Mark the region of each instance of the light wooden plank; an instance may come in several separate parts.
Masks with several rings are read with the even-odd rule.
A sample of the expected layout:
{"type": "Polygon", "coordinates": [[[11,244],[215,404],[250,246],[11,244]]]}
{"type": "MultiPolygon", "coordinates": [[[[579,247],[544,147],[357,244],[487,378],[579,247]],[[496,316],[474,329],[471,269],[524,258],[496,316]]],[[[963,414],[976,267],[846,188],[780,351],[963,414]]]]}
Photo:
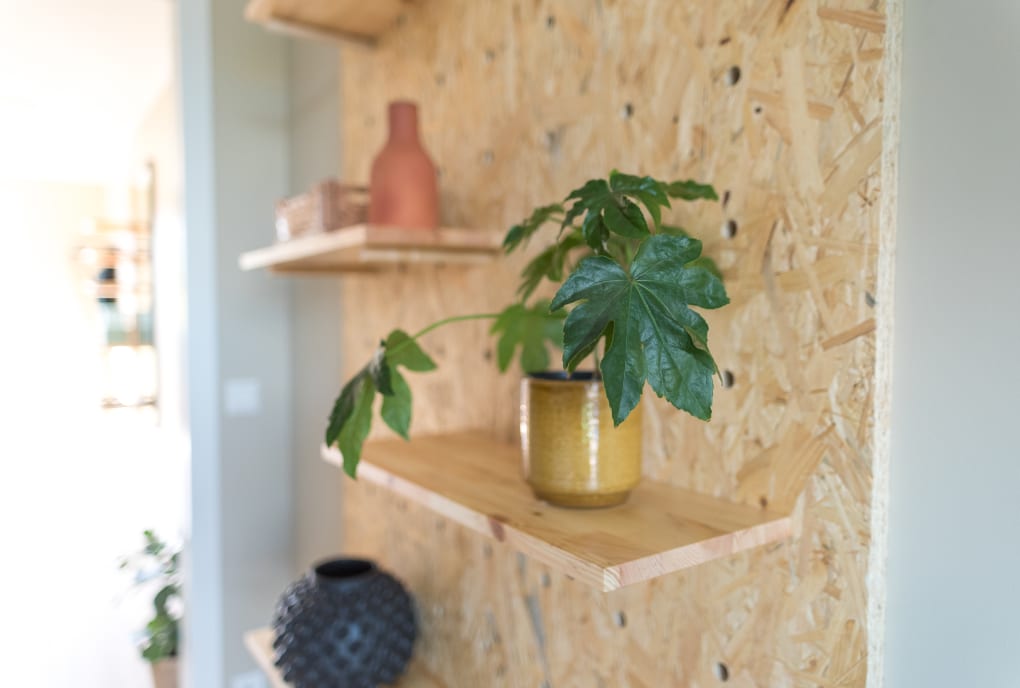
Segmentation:
{"type": "MultiPolygon", "coordinates": [[[[291,688],[291,684],[285,682],[280,671],[274,664],[275,652],[273,648],[274,633],[271,628],[267,627],[253,630],[244,634],[244,644],[260,669],[266,676],[272,688],[291,688]]],[[[413,656],[404,675],[393,684],[389,684],[391,688],[447,688],[446,684],[430,672],[417,655],[413,656]]]]}
{"type": "Polygon", "coordinates": [[[502,238],[498,232],[452,228],[429,230],[367,225],[356,225],[336,231],[305,236],[241,254],[239,264],[243,270],[268,268],[278,272],[330,272],[361,271],[399,264],[428,263],[477,264],[491,261],[500,250],[502,238]]]}
{"type": "Polygon", "coordinates": [[[274,634],[271,628],[266,627],[250,631],[244,634],[244,644],[260,669],[266,676],[272,688],[289,688],[290,684],[285,682],[280,672],[274,665],[274,659],[275,653],[273,647],[274,634]]]}
{"type": "MultiPolygon", "coordinates": [[[[415,438],[410,442],[387,440],[367,443],[358,472],[359,479],[372,482],[419,503],[475,531],[510,546],[605,592],[789,537],[793,528],[789,515],[724,500],[650,480],[643,481],[625,505],[609,509],[578,510],[553,507],[535,498],[521,476],[519,448],[496,442],[477,432],[436,436],[415,438]]],[[[342,456],[334,448],[323,448],[324,459],[342,466],[342,456]]]]}
{"type": "Polygon", "coordinates": [[[271,29],[291,32],[297,35],[362,40],[372,40],[390,28],[408,5],[404,0],[374,0],[367,2],[360,0],[252,0],[247,7],[245,13],[247,20],[262,24],[271,29]]]}

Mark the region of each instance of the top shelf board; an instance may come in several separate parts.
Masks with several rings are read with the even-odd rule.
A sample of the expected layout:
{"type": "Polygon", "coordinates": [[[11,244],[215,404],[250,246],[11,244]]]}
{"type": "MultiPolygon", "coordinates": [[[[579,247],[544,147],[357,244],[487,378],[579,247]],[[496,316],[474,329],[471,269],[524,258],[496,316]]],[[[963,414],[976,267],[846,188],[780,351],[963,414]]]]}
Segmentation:
{"type": "Polygon", "coordinates": [[[394,24],[409,4],[406,0],[251,0],[246,8],[245,15],[248,20],[262,25],[269,29],[298,36],[334,40],[352,40],[371,43],[394,24]]]}
{"type": "Polygon", "coordinates": [[[367,225],[356,225],[334,231],[301,237],[242,254],[238,260],[243,271],[267,268],[280,273],[336,273],[373,270],[400,264],[425,263],[488,263],[500,252],[502,239],[500,234],[492,231],[446,228],[429,230],[367,225]]]}
{"type": "MultiPolygon", "coordinates": [[[[519,448],[496,442],[477,432],[367,443],[358,470],[359,480],[374,483],[424,506],[475,531],[510,546],[586,584],[607,592],[789,537],[794,530],[791,516],[735,503],[645,478],[623,506],[603,509],[583,510],[554,507],[535,498],[521,476],[519,448]]],[[[324,460],[342,466],[342,457],[336,449],[323,448],[324,460]]]]}

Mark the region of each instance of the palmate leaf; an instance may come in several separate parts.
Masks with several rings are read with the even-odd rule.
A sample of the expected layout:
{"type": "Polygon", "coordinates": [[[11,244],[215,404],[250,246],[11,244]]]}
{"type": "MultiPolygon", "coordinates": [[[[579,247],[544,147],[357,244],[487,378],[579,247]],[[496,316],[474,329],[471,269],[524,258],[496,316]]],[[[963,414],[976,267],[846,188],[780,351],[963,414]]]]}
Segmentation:
{"type": "Polygon", "coordinates": [[[392,376],[392,384],[393,394],[388,396],[384,395],[380,414],[385,423],[398,434],[405,439],[409,439],[409,430],[412,412],[412,396],[410,388],[406,381],[399,371],[393,369],[392,376]]]}
{"type": "Polygon", "coordinates": [[[391,367],[401,366],[411,371],[418,372],[428,372],[436,369],[436,364],[406,332],[398,329],[391,332],[383,344],[385,351],[385,357],[391,367]]]}
{"type": "MultiPolygon", "coordinates": [[[[702,254],[687,265],[704,267],[721,280],[723,276],[721,271],[715,261],[710,257],[702,254]]],[[[687,237],[691,236],[687,231],[680,227],[671,225],[663,225],[660,229],[660,233],[672,236],[687,237]]]]}
{"type": "Polygon", "coordinates": [[[562,236],[557,243],[547,248],[541,252],[527,264],[522,272],[520,284],[518,288],[518,296],[523,301],[527,301],[544,278],[554,282],[562,282],[566,259],[572,250],[584,245],[584,239],[579,231],[575,230],[562,236]]]}
{"type": "Polygon", "coordinates": [[[610,176],[610,185],[613,191],[622,194],[638,199],[647,209],[657,228],[661,223],[661,207],[670,207],[669,196],[660,182],[649,176],[641,177],[620,173],[614,170],[610,176]]]}
{"type": "Polygon", "coordinates": [[[665,191],[670,197],[677,198],[688,201],[699,200],[718,200],[718,196],[715,190],[711,185],[701,184],[693,180],[679,181],[679,180],[665,185],[665,191]]]}
{"type": "Polygon", "coordinates": [[[639,207],[627,198],[623,192],[612,189],[610,183],[603,179],[593,179],[567,196],[567,202],[573,200],[576,204],[568,211],[568,216],[578,217],[584,211],[585,218],[582,224],[582,232],[589,246],[596,250],[600,248],[609,232],[632,238],[641,238],[649,235],[650,231],[639,207]]]}
{"type": "Polygon", "coordinates": [[[336,445],[342,454],[344,470],[350,477],[355,477],[364,442],[370,432],[374,404],[377,391],[383,396],[381,416],[389,427],[406,439],[411,421],[412,398],[410,389],[398,368],[421,372],[435,369],[435,363],[408,334],[400,330],[394,330],[383,342],[369,363],[345,385],[335,403],[329,419],[325,438],[327,446],[336,445]]]}
{"type": "Polygon", "coordinates": [[[652,233],[644,214],[647,210],[656,228],[661,224],[661,208],[670,206],[669,196],[664,184],[650,177],[624,174],[614,170],[608,180],[600,179],[591,180],[571,193],[566,199],[566,203],[574,202],[565,215],[563,224],[564,228],[583,215],[581,230],[588,246],[597,252],[603,253],[610,233],[632,239],[643,239],[652,233]]]}
{"type": "Polygon", "coordinates": [[[526,373],[545,371],[549,365],[548,342],[557,347],[562,347],[563,331],[563,320],[567,315],[562,311],[550,312],[548,300],[537,301],[530,309],[522,303],[514,304],[506,308],[499,316],[491,329],[491,333],[500,335],[497,344],[497,360],[500,370],[504,372],[508,369],[516,351],[520,350],[520,362],[522,370],[526,373]]]}
{"type": "Polygon", "coordinates": [[[543,225],[564,212],[563,206],[559,204],[551,204],[535,209],[529,217],[520,223],[513,226],[508,230],[503,242],[504,251],[509,254],[526,241],[543,225]]]}
{"type": "Polygon", "coordinates": [[[710,419],[715,365],[707,346],[708,324],[689,305],[716,309],[729,302],[721,281],[706,268],[690,264],[700,256],[701,243],[691,238],[657,235],[644,240],[628,271],[610,257],[598,256],[583,260],[557,293],[550,307],[556,310],[574,302],[578,304],[568,315],[564,329],[564,365],[571,371],[579,362],[581,353],[590,351],[603,335],[613,334],[601,364],[603,382],[616,425],[623,421],[638,403],[646,379],[656,394],[700,419],[710,419]]]}

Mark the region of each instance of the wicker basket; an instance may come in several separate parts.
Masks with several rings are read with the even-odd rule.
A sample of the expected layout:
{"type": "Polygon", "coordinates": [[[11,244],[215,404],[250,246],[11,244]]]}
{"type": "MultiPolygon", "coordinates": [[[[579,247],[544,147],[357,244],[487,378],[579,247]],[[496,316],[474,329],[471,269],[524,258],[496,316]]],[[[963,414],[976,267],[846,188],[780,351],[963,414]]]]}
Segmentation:
{"type": "Polygon", "coordinates": [[[276,206],[276,233],[278,241],[284,241],[310,234],[326,232],[365,222],[367,217],[368,191],[366,187],[343,184],[333,178],[318,184],[309,192],[279,201],[276,206]]]}

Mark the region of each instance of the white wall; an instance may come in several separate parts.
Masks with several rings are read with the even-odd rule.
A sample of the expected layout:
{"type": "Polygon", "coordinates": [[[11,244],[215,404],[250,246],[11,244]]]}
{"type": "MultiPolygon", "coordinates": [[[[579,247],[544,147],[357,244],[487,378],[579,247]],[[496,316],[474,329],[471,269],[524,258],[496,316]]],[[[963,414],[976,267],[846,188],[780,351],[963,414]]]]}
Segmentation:
{"type": "Polygon", "coordinates": [[[887,616],[886,685],[890,688],[1016,688],[1020,682],[1020,496],[1020,202],[1020,4],[1014,0],[909,0],[905,9],[902,133],[896,275],[894,380],[887,616]]]}
{"type": "MultiPolygon", "coordinates": [[[[342,383],[340,365],[340,291],[343,281],[334,276],[297,278],[293,280],[292,361],[294,396],[293,456],[294,462],[295,573],[307,569],[312,562],[339,553],[342,540],[340,495],[344,478],[343,473],[320,459],[319,448],[324,435],[325,420],[342,383]]],[[[300,194],[325,177],[338,175],[340,158],[339,69],[338,51],[335,44],[308,40],[292,40],[290,53],[291,163],[291,192],[300,194]]]]}
{"type": "Polygon", "coordinates": [[[188,398],[192,453],[192,496],[191,545],[187,562],[189,604],[185,638],[188,667],[187,685],[193,688],[230,686],[234,677],[255,667],[242,645],[243,632],[269,622],[276,599],[291,578],[292,544],[291,456],[290,290],[287,282],[263,272],[243,273],[236,267],[239,253],[271,242],[273,203],[289,191],[288,145],[287,50],[284,40],[242,20],[245,0],[182,0],[180,7],[180,51],[185,160],[188,316],[188,398]],[[227,412],[228,391],[235,384],[257,389],[258,407],[240,415],[227,412]]]}
{"type": "Polygon", "coordinates": [[[160,451],[155,429],[141,421],[101,412],[99,366],[101,343],[98,310],[82,284],[92,274],[75,263],[73,247],[81,245],[81,222],[88,218],[105,216],[105,189],[98,186],[0,180],[6,247],[0,254],[0,289],[6,295],[0,353],[0,417],[4,418],[0,447],[0,542],[3,546],[0,594],[5,623],[0,624],[0,643],[6,663],[1,684],[42,688],[126,686],[144,686],[149,671],[138,655],[133,634],[147,622],[148,600],[125,594],[131,581],[117,570],[118,558],[140,547],[141,531],[149,526],[172,535],[175,511],[166,501],[178,493],[171,479],[173,458],[160,451]]]}

